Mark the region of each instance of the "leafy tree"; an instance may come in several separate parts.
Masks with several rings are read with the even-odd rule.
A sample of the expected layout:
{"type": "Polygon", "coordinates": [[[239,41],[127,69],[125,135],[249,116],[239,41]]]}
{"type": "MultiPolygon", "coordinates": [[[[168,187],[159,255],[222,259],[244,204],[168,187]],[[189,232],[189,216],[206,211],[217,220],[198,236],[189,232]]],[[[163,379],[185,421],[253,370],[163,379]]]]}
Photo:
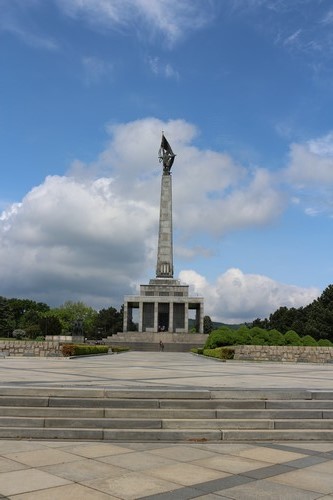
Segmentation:
{"type": "Polygon", "coordinates": [[[82,302],[78,302],[66,301],[63,305],[57,308],[52,309],[51,311],[54,316],[58,318],[61,323],[63,332],[74,332],[78,321],[82,321],[83,330],[84,336],[90,337],[94,330],[94,323],[97,315],[97,311],[82,302]]]}
{"type": "Polygon", "coordinates": [[[270,315],[269,319],[262,320],[258,318],[253,321],[252,325],[258,327],[264,327],[270,330],[275,329],[283,333],[285,333],[290,330],[297,332],[301,337],[311,335],[315,340],[326,339],[333,341],[333,285],[329,285],[323,292],[320,297],[305,307],[288,309],[287,307],[281,307],[276,311],[270,315]]]}
{"type": "Polygon", "coordinates": [[[49,335],[55,336],[60,335],[61,335],[62,331],[62,326],[61,322],[58,317],[55,316],[51,314],[47,314],[42,317],[39,322],[40,331],[44,336],[49,335]]]}
{"type": "Polygon", "coordinates": [[[3,297],[0,297],[0,336],[4,337],[8,337],[12,335],[12,333],[15,328],[15,320],[14,318],[7,299],[3,297]]]}
{"type": "Polygon", "coordinates": [[[203,328],[204,334],[209,334],[212,332],[213,328],[213,323],[210,317],[211,316],[205,315],[203,319],[203,328]]]}
{"type": "Polygon", "coordinates": [[[41,314],[46,312],[50,309],[48,305],[44,303],[32,301],[33,300],[12,298],[7,300],[12,314],[15,321],[15,327],[18,328],[22,326],[26,321],[25,315],[32,311],[36,313],[41,315],[41,314]]]}
{"type": "Polygon", "coordinates": [[[123,307],[118,311],[113,307],[109,307],[108,309],[104,309],[100,310],[95,318],[93,327],[93,331],[92,335],[96,338],[101,338],[115,334],[123,330],[123,307]]]}

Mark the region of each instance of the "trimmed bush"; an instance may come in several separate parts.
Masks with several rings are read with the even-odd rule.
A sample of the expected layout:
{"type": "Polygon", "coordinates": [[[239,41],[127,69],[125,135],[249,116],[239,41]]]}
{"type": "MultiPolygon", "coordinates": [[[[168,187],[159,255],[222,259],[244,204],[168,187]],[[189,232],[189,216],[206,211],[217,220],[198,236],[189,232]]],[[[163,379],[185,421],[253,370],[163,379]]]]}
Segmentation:
{"type": "Polygon", "coordinates": [[[68,356],[73,356],[75,351],[75,347],[74,344],[63,344],[61,348],[63,356],[67,357],[68,356]]]}
{"type": "Polygon", "coordinates": [[[203,354],[203,348],[200,348],[194,347],[190,349],[190,352],[197,354],[203,354]]]}
{"type": "Polygon", "coordinates": [[[300,346],[303,345],[302,342],[301,338],[299,336],[295,331],[291,330],[289,330],[284,336],[285,344],[288,345],[300,346]]]}
{"type": "Polygon", "coordinates": [[[309,335],[307,335],[301,338],[302,344],[304,346],[316,346],[318,345],[315,339],[309,335]]]}
{"type": "Polygon", "coordinates": [[[130,350],[131,349],[127,346],[111,346],[112,351],[113,353],[117,353],[126,352],[130,350]]]}
{"type": "Polygon", "coordinates": [[[333,343],[327,339],[320,339],[317,343],[318,346],[325,347],[332,347],[333,345],[333,343]]]}
{"type": "Polygon", "coordinates": [[[234,349],[229,348],[219,347],[220,348],[210,349],[205,349],[204,348],[203,353],[205,356],[212,357],[225,360],[228,359],[233,359],[235,353],[234,349]]]}
{"type": "Polygon", "coordinates": [[[99,354],[103,354],[107,353],[109,349],[108,346],[100,346],[96,345],[94,346],[83,344],[63,344],[62,346],[62,350],[63,356],[87,355],[99,354]]]}

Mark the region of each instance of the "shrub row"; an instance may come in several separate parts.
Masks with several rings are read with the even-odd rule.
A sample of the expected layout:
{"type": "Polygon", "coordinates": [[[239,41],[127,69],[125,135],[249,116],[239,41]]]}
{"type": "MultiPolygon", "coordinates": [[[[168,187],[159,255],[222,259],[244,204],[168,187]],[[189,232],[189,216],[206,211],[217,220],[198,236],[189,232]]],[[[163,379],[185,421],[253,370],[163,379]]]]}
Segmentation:
{"type": "Polygon", "coordinates": [[[62,352],[63,356],[87,355],[107,353],[109,349],[108,346],[100,346],[96,345],[94,346],[83,344],[63,344],[62,347],[62,352]]]}
{"type": "Polygon", "coordinates": [[[262,345],[281,346],[285,345],[304,346],[333,346],[332,342],[327,339],[321,339],[317,342],[314,338],[309,335],[301,337],[294,331],[290,330],[284,335],[277,330],[265,330],[258,327],[250,328],[243,326],[236,330],[232,330],[227,327],[223,327],[212,332],[207,339],[204,348],[207,349],[214,349],[221,346],[246,345],[262,345]]]}
{"type": "Polygon", "coordinates": [[[235,350],[229,347],[220,347],[218,348],[212,349],[196,348],[192,348],[191,351],[193,353],[207,356],[226,360],[227,359],[232,359],[234,358],[235,350]]]}
{"type": "Polygon", "coordinates": [[[113,353],[117,353],[126,352],[130,350],[130,348],[126,346],[112,346],[111,348],[113,353]]]}

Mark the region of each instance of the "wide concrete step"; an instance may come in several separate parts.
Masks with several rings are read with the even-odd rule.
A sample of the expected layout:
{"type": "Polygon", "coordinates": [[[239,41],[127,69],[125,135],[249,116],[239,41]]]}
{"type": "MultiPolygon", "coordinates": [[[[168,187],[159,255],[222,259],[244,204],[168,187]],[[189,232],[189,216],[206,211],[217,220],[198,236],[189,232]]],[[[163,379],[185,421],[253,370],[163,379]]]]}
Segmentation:
{"type": "Polygon", "coordinates": [[[221,430],[230,429],[320,429],[333,429],[333,420],[318,419],[316,420],[292,420],[288,419],[284,420],[256,419],[252,420],[246,419],[153,419],[148,419],[86,418],[41,418],[11,417],[0,417],[0,428],[9,427],[19,428],[28,427],[39,428],[96,429],[201,429],[217,429],[221,430]]]}
{"type": "Polygon", "coordinates": [[[283,420],[261,419],[243,419],[217,419],[208,421],[204,419],[176,419],[162,420],[162,428],[167,429],[221,429],[219,430],[231,429],[235,430],[240,429],[312,429],[323,429],[321,430],[333,429],[333,420],[318,419],[314,420],[295,420],[287,419],[283,420]]]}
{"type": "Polygon", "coordinates": [[[238,441],[272,441],[276,440],[281,441],[285,440],[288,441],[333,441],[333,429],[314,430],[310,429],[306,430],[302,429],[292,429],[290,430],[229,430],[223,431],[221,440],[225,441],[229,441],[233,442],[238,441]]]}
{"type": "Polygon", "coordinates": [[[313,440],[333,440],[333,391],[315,391],[293,390],[286,391],[278,389],[244,391],[227,389],[223,390],[133,389],[48,388],[0,387],[0,438],[59,439],[127,441],[210,441],[313,440]]]}
{"type": "Polygon", "coordinates": [[[289,410],[279,409],[274,410],[232,409],[215,409],[167,408],[87,408],[75,408],[69,406],[41,407],[14,407],[6,406],[0,408],[0,419],[8,419],[9,417],[40,418],[50,419],[53,418],[67,418],[75,419],[83,417],[87,419],[153,419],[203,419],[208,420],[243,419],[245,416],[247,420],[262,419],[333,419],[333,410],[329,410],[325,411],[320,408],[318,410],[294,409],[289,410]]]}

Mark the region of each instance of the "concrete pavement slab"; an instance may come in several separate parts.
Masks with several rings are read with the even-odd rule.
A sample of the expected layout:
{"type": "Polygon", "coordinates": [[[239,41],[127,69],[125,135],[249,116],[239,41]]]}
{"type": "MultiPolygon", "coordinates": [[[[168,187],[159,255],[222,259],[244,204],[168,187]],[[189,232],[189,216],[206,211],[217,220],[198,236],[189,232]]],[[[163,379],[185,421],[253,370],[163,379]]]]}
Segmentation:
{"type": "Polygon", "coordinates": [[[146,496],[158,494],[159,493],[172,491],[182,487],[181,485],[168,481],[146,475],[141,472],[132,472],[134,473],[127,474],[118,478],[97,480],[84,482],[83,484],[89,487],[105,493],[110,494],[124,500],[135,500],[146,496]]]}
{"type": "Polygon", "coordinates": [[[328,494],[333,494],[333,479],[332,470],[330,473],[326,473],[310,470],[308,468],[301,470],[297,470],[275,476],[270,478],[269,480],[275,483],[287,485],[297,488],[306,490],[314,492],[318,492],[328,494]]]}
{"type": "Polygon", "coordinates": [[[119,455],[114,455],[106,457],[99,458],[99,461],[104,463],[116,465],[127,469],[133,471],[137,471],[149,469],[160,466],[164,466],[171,465],[175,463],[175,461],[161,456],[155,455],[147,451],[142,451],[140,452],[136,452],[119,455]]]}
{"type": "Polygon", "coordinates": [[[30,492],[62,485],[69,484],[70,482],[64,479],[36,469],[28,469],[24,470],[8,472],[0,474],[0,494],[7,496],[26,492],[30,492]]]}
{"type": "Polygon", "coordinates": [[[229,474],[227,473],[196,465],[192,463],[183,463],[181,468],[178,464],[168,465],[157,468],[149,469],[146,473],[152,476],[171,481],[184,486],[191,486],[195,487],[196,484],[205,482],[229,476],[229,474]]]}
{"type": "Polygon", "coordinates": [[[36,491],[30,493],[26,493],[13,496],[9,497],[9,500],[60,500],[58,499],[68,500],[120,500],[117,498],[109,495],[98,491],[94,489],[90,488],[77,484],[69,484],[71,485],[62,486],[54,488],[50,488],[46,490],[36,491]]]}
{"type": "Polygon", "coordinates": [[[276,500],[313,500],[318,498],[322,498],[322,494],[311,492],[301,489],[274,484],[264,480],[262,481],[256,481],[224,490],[218,491],[217,494],[225,495],[226,498],[238,500],[266,500],[269,498],[276,500]]]}
{"type": "Polygon", "coordinates": [[[42,471],[76,482],[91,480],[99,478],[114,477],[126,474],[128,470],[119,466],[117,466],[90,459],[84,459],[69,463],[61,463],[54,465],[40,467],[42,471]]]}

